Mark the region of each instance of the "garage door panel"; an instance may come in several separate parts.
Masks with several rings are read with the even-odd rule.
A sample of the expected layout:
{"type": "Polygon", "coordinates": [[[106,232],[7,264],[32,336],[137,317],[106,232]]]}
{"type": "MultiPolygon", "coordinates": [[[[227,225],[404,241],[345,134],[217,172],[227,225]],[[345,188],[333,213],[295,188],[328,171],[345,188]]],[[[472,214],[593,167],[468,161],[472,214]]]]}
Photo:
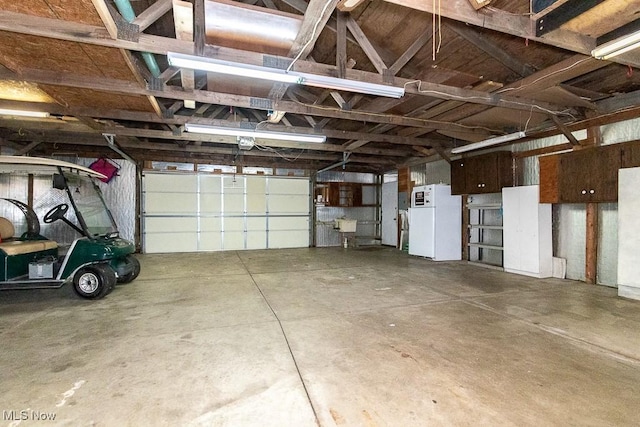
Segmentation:
{"type": "Polygon", "coordinates": [[[243,176],[223,176],[223,192],[226,194],[244,194],[245,190],[245,180],[243,176]]]}
{"type": "Polygon", "coordinates": [[[275,249],[278,248],[284,248],[307,247],[309,246],[309,236],[308,232],[275,231],[269,231],[269,248],[275,249]]]}
{"type": "Polygon", "coordinates": [[[187,173],[161,173],[145,172],[143,180],[143,232],[146,252],[179,252],[233,250],[274,248],[309,247],[309,179],[266,176],[240,176],[187,173]]]}
{"type": "Polygon", "coordinates": [[[146,253],[162,253],[185,252],[193,252],[197,251],[197,233],[168,232],[162,233],[146,233],[144,248],[146,253]]]}
{"type": "Polygon", "coordinates": [[[284,230],[302,230],[309,231],[309,221],[308,217],[269,217],[269,230],[283,231],[284,230]]]}
{"type": "Polygon", "coordinates": [[[247,177],[247,194],[256,195],[266,195],[266,177],[247,177]]]}
{"type": "Polygon", "coordinates": [[[244,194],[224,194],[224,205],[223,207],[226,214],[244,214],[244,194]]]}
{"type": "Polygon", "coordinates": [[[308,196],[302,195],[276,195],[270,194],[269,199],[269,214],[283,214],[287,213],[302,214],[309,214],[309,200],[308,196]]]}
{"type": "Polygon", "coordinates": [[[197,210],[197,194],[181,193],[150,193],[146,192],[144,199],[144,204],[145,214],[194,214],[197,210]]]}
{"type": "Polygon", "coordinates": [[[180,192],[190,188],[196,188],[197,184],[197,175],[181,174],[145,174],[143,182],[144,182],[144,188],[146,192],[180,192]]]}
{"type": "Polygon", "coordinates": [[[252,214],[266,214],[267,210],[267,197],[263,194],[258,195],[247,195],[247,213],[252,214]]]}
{"type": "Polygon", "coordinates": [[[242,217],[235,217],[231,218],[224,218],[223,223],[223,227],[225,232],[228,231],[244,231],[245,227],[245,219],[242,217]]]}
{"type": "Polygon", "coordinates": [[[267,229],[267,218],[265,217],[248,217],[247,220],[246,224],[247,230],[252,231],[266,231],[267,229]]]}
{"type": "Polygon", "coordinates": [[[145,220],[145,228],[148,233],[179,232],[197,232],[198,228],[198,222],[197,218],[173,217],[147,217],[145,220]]]}
{"type": "Polygon", "coordinates": [[[230,232],[226,231],[223,234],[223,250],[240,250],[244,249],[244,231],[234,231],[230,232]]]}
{"type": "Polygon", "coordinates": [[[270,177],[269,179],[268,188],[269,194],[288,194],[309,195],[309,181],[305,179],[285,178],[274,178],[270,177]]]}
{"type": "Polygon", "coordinates": [[[222,250],[222,234],[218,231],[214,232],[201,232],[200,235],[199,250],[204,251],[218,251],[222,250]]]}
{"type": "Polygon", "coordinates": [[[200,212],[203,214],[220,214],[222,211],[222,195],[213,193],[204,193],[200,195],[200,212]]]}
{"type": "Polygon", "coordinates": [[[200,193],[214,193],[221,194],[221,183],[222,177],[218,176],[202,175],[200,177],[200,193]]]}
{"type": "Polygon", "coordinates": [[[267,249],[267,231],[248,231],[247,234],[247,249],[267,249]]]}
{"type": "Polygon", "coordinates": [[[218,217],[200,217],[200,232],[220,232],[222,229],[222,218],[218,217]]]}

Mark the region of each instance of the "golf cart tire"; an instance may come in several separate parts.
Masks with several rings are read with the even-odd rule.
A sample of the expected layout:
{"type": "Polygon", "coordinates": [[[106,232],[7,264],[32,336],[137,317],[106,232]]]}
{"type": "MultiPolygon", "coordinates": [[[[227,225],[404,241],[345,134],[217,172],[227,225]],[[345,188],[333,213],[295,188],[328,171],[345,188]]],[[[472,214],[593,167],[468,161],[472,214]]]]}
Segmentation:
{"type": "Polygon", "coordinates": [[[123,276],[118,278],[118,283],[123,284],[129,283],[136,279],[141,271],[141,267],[139,261],[135,256],[131,255],[127,255],[126,260],[126,264],[133,264],[133,271],[123,276]]]}
{"type": "Polygon", "coordinates": [[[77,271],[73,278],[74,291],[81,297],[87,299],[100,299],[110,292],[115,285],[116,281],[116,276],[114,271],[106,264],[94,264],[82,268],[77,271]]]}

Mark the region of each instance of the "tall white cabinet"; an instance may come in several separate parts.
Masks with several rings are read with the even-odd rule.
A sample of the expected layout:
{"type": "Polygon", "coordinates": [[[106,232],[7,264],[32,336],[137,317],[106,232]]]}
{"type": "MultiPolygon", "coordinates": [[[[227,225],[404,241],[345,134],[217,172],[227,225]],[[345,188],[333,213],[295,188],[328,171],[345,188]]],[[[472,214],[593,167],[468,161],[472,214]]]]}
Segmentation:
{"type": "Polygon", "coordinates": [[[640,168],[624,168],[619,170],[618,215],[618,295],[624,297],[640,300],[640,264],[639,260],[640,248],[640,214],[640,196],[637,191],[640,180],[640,168]]]}
{"type": "Polygon", "coordinates": [[[503,260],[504,271],[508,272],[541,278],[552,277],[552,217],[551,204],[539,204],[539,185],[530,186],[508,187],[503,188],[503,260]]]}

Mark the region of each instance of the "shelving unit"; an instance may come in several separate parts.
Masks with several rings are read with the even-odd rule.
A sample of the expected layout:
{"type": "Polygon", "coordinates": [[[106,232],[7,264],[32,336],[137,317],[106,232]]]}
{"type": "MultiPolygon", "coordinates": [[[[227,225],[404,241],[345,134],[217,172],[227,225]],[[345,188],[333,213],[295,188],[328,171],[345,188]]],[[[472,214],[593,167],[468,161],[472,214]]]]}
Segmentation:
{"type": "Polygon", "coordinates": [[[469,222],[467,226],[467,233],[468,261],[482,265],[502,268],[503,264],[503,237],[502,214],[502,204],[495,202],[474,202],[471,197],[467,203],[468,214],[469,222]]]}

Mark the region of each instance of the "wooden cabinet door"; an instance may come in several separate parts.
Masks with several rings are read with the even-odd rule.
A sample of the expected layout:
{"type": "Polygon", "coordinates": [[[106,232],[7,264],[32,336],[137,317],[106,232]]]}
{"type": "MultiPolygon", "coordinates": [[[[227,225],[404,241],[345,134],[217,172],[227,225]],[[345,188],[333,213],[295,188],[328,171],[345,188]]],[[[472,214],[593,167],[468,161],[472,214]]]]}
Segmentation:
{"type": "Polygon", "coordinates": [[[616,202],[618,197],[618,171],[621,166],[621,148],[619,144],[605,146],[600,148],[595,159],[597,166],[591,175],[591,185],[588,191],[589,195],[589,201],[594,202],[616,202]]]}
{"type": "Polygon", "coordinates": [[[488,193],[499,192],[500,190],[498,180],[498,166],[497,157],[492,154],[484,156],[480,156],[468,159],[467,164],[468,167],[466,176],[467,180],[467,188],[469,194],[488,193]]]}
{"type": "Polygon", "coordinates": [[[613,202],[617,201],[618,173],[621,163],[621,154],[620,147],[612,145],[573,152],[562,155],[560,162],[560,183],[559,187],[560,202],[573,203],[602,202],[613,202]]]}
{"type": "Polygon", "coordinates": [[[337,182],[331,182],[327,184],[329,188],[327,202],[325,203],[329,206],[339,206],[340,204],[340,190],[339,185],[341,185],[337,182]]]}
{"type": "Polygon", "coordinates": [[[514,184],[514,169],[512,153],[508,151],[502,151],[496,152],[497,158],[497,169],[498,191],[501,191],[505,187],[512,187],[514,184]]]}
{"type": "Polygon", "coordinates": [[[503,187],[513,185],[512,162],[511,153],[506,151],[500,151],[479,156],[456,160],[451,162],[451,184],[452,194],[469,194],[492,193],[500,192],[503,187]]]}
{"type": "Polygon", "coordinates": [[[540,203],[558,203],[560,200],[559,188],[560,170],[560,155],[551,155],[547,156],[542,156],[538,158],[539,162],[539,177],[540,183],[539,187],[540,195],[540,203]]]}
{"type": "Polygon", "coordinates": [[[466,176],[466,172],[468,168],[466,164],[468,159],[459,159],[451,162],[451,193],[455,195],[460,194],[467,194],[466,176]]]}
{"type": "Polygon", "coordinates": [[[640,141],[633,141],[635,142],[625,143],[621,144],[621,168],[625,168],[640,167],[640,141]]]}
{"type": "Polygon", "coordinates": [[[560,171],[561,177],[559,185],[560,202],[573,203],[583,203],[587,202],[589,198],[588,193],[591,186],[591,177],[593,167],[598,164],[594,160],[595,149],[568,153],[561,156],[560,163],[560,171]]]}

